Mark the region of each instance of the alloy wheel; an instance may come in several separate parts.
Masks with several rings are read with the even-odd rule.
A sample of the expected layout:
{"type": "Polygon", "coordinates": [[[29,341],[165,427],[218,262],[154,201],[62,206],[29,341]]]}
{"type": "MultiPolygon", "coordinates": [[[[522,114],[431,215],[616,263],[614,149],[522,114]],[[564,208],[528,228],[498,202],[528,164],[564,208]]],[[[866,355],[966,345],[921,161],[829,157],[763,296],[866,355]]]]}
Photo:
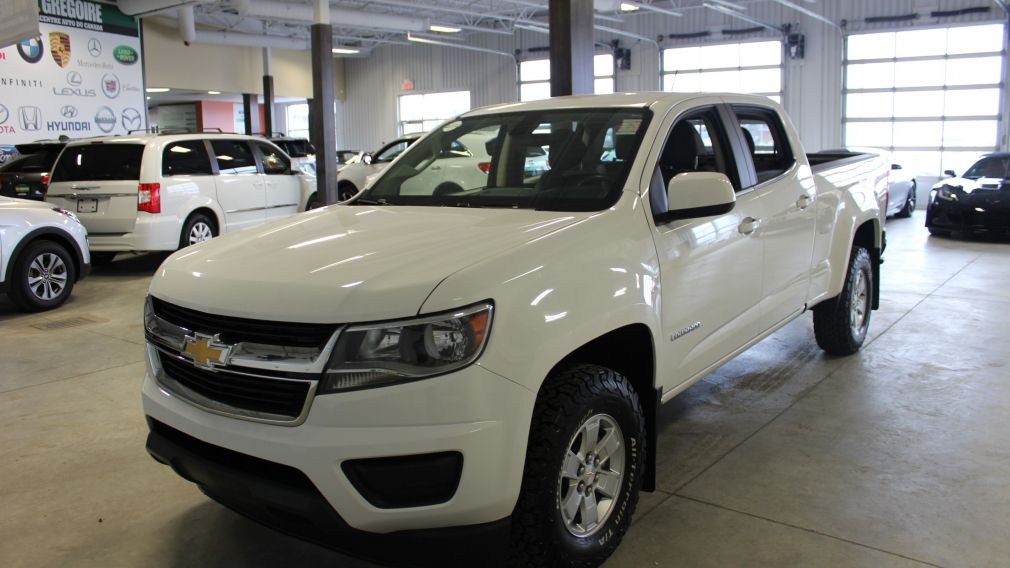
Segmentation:
{"type": "Polygon", "coordinates": [[[45,252],[33,259],[29,266],[28,275],[28,286],[34,296],[41,300],[51,301],[59,297],[66,287],[68,278],[68,272],[66,264],[58,255],[51,252],[45,252]]]}
{"type": "Polygon", "coordinates": [[[209,224],[202,221],[197,221],[192,227],[189,233],[188,240],[189,244],[192,245],[212,239],[214,236],[213,231],[209,224]]]}
{"type": "Polygon", "coordinates": [[[580,538],[588,537],[599,530],[613,512],[623,483],[625,471],[625,440],[622,430],[614,418],[605,414],[596,414],[584,421],[568,445],[558,483],[559,503],[562,519],[569,533],[580,538]]]}

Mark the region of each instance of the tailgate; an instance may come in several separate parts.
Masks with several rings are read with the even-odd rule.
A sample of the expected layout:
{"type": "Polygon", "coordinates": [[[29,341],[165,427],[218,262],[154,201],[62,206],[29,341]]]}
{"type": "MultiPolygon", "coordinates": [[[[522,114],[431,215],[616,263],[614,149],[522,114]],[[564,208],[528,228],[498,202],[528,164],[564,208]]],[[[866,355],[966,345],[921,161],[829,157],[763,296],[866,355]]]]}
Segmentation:
{"type": "Polygon", "coordinates": [[[56,205],[76,213],[82,223],[91,234],[114,233],[127,233],[133,231],[137,218],[138,189],[140,174],[140,165],[144,147],[139,144],[104,143],[75,146],[68,146],[61,155],[54,168],[46,200],[56,205]]]}

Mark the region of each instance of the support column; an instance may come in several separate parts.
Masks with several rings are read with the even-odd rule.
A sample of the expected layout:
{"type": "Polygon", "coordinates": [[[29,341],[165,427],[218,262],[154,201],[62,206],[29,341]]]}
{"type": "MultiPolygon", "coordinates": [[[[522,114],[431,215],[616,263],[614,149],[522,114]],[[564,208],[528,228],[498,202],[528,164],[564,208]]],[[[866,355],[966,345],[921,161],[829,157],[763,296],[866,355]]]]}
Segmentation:
{"type": "Polygon", "coordinates": [[[245,117],[245,134],[250,135],[260,132],[258,116],[258,95],[255,94],[243,93],[243,109],[245,117]]]}
{"type": "Polygon", "coordinates": [[[332,28],[329,11],[329,0],[314,0],[314,23],[311,27],[311,51],[313,86],[313,96],[309,104],[310,126],[313,142],[316,147],[317,192],[322,201],[328,205],[338,201],[336,178],[336,147],[334,99],[335,101],[332,44],[332,28]]]}
{"type": "Polygon", "coordinates": [[[272,57],[271,48],[267,47],[263,49],[263,94],[264,116],[262,129],[266,136],[271,136],[274,131],[273,113],[274,107],[274,85],[272,73],[272,57]]]}
{"type": "Polygon", "coordinates": [[[594,53],[593,2],[588,0],[549,0],[549,9],[551,88],[551,97],[579,94],[592,94],[594,90],[594,78],[593,61],[594,53]]]}

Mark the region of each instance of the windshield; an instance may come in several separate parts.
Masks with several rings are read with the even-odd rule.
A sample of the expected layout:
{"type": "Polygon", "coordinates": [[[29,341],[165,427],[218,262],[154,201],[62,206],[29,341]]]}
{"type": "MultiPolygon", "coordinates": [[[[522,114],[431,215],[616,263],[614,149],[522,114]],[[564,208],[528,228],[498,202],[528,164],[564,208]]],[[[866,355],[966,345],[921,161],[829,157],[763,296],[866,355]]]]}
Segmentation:
{"type": "Polygon", "coordinates": [[[612,205],[620,194],[651,114],[645,109],[611,108],[607,109],[550,110],[469,117],[450,122],[417,143],[369,189],[361,194],[355,202],[430,206],[501,207],[564,211],[597,211],[612,205]]]}
{"type": "Polygon", "coordinates": [[[963,177],[967,179],[992,178],[1005,179],[1010,178],[1010,157],[992,157],[981,159],[969,168],[963,177]]]}

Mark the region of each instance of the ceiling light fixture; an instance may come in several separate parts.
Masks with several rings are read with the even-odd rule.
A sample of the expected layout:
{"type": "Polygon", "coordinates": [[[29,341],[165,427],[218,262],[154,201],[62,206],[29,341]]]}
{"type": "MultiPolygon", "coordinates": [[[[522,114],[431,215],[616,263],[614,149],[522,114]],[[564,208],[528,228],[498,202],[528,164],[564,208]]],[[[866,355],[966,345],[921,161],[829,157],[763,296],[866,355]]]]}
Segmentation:
{"type": "Polygon", "coordinates": [[[457,33],[461,31],[461,28],[433,24],[429,26],[429,30],[433,32],[448,33],[457,33]]]}
{"type": "Polygon", "coordinates": [[[357,54],[361,51],[359,49],[338,47],[336,48],[332,48],[331,51],[334,54],[344,54],[349,55],[353,54],[357,54]]]}
{"type": "Polygon", "coordinates": [[[212,95],[219,95],[222,93],[219,91],[215,91],[211,90],[213,91],[208,91],[207,94],[212,95]]]}
{"type": "Polygon", "coordinates": [[[622,2],[620,5],[620,10],[623,12],[632,12],[640,10],[639,6],[626,2],[622,2]]]}
{"type": "Polygon", "coordinates": [[[145,89],[147,93],[161,93],[168,92],[171,90],[168,88],[153,87],[149,87],[145,89]]]}

